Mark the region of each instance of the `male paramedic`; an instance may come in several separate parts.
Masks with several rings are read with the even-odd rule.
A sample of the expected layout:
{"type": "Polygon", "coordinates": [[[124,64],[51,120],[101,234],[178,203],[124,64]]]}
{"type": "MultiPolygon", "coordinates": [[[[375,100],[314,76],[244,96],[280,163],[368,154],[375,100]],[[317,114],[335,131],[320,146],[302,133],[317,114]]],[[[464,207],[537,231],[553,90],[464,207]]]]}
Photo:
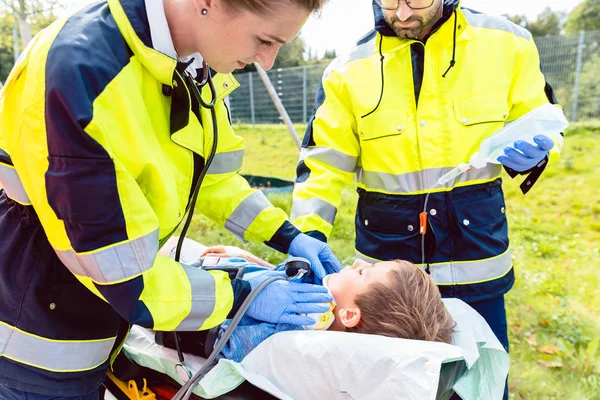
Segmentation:
{"type": "MultiPolygon", "coordinates": [[[[265,243],[277,250],[310,259],[318,278],[342,268],[324,243],[301,233],[288,220],[284,212],[276,208],[238,174],[242,164],[243,139],[233,134],[224,98],[239,85],[229,73],[255,61],[269,70],[281,45],[293,39],[312,11],[322,8],[322,0],[109,0],[95,3],[51,25],[35,37],[16,64],[0,94],[0,218],[0,399],[98,399],[98,390],[109,364],[118,351],[131,323],[152,329],[193,331],[210,329],[232,316],[259,281],[231,280],[226,272],[208,272],[156,254],[198,200],[197,209],[242,238],[265,243]]],[[[265,287],[247,312],[257,320],[305,325],[307,317],[299,315],[329,309],[324,303],[332,300],[324,287],[315,285],[293,285],[280,281],[265,287]]]]}
{"type": "MultiPolygon", "coordinates": [[[[443,296],[460,298],[476,309],[487,321],[503,345],[508,349],[508,342],[504,294],[514,285],[514,275],[509,245],[505,204],[501,186],[501,164],[493,164],[467,172],[445,187],[432,189],[439,177],[470,158],[484,138],[539,106],[554,101],[552,91],[541,73],[539,55],[529,32],[505,19],[461,8],[458,0],[375,0],[373,4],[376,29],[361,39],[349,54],[338,57],[326,69],[316,99],[316,106],[305,135],[297,175],[291,220],[304,232],[325,242],[330,234],[341,196],[342,187],[356,180],[359,196],[355,220],[357,257],[370,261],[403,258],[421,266],[431,273],[443,296]],[[423,244],[420,229],[421,220],[426,233],[423,244]],[[426,204],[427,221],[420,217],[426,204]]],[[[548,137],[537,135],[533,145],[517,141],[499,159],[511,177],[521,174],[526,176],[521,188],[525,194],[534,184],[546,166],[554,144],[548,137]]]]}

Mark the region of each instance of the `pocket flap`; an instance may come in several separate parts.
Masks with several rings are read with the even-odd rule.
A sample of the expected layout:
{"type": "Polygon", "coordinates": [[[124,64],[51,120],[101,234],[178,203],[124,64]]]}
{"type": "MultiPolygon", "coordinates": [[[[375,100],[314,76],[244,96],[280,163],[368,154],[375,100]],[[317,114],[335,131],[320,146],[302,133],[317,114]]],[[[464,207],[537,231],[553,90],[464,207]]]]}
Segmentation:
{"type": "Polygon", "coordinates": [[[466,126],[488,122],[497,122],[506,121],[509,111],[506,97],[500,94],[487,94],[485,95],[478,95],[454,100],[454,111],[456,120],[461,124],[466,126]]]}
{"type": "Polygon", "coordinates": [[[408,209],[398,205],[385,205],[380,204],[376,205],[365,205],[361,211],[362,223],[368,231],[406,236],[410,236],[418,234],[419,228],[419,213],[413,209],[408,209]]]}
{"type": "Polygon", "coordinates": [[[488,224],[501,218],[506,218],[505,213],[505,203],[503,194],[500,188],[494,188],[474,196],[467,201],[462,201],[458,200],[454,202],[453,206],[458,223],[467,229],[471,229],[488,224]]]}
{"type": "Polygon", "coordinates": [[[359,139],[362,141],[367,141],[390,136],[401,135],[407,128],[407,115],[405,111],[397,110],[377,110],[372,114],[360,119],[358,124],[359,132],[359,139]]]}

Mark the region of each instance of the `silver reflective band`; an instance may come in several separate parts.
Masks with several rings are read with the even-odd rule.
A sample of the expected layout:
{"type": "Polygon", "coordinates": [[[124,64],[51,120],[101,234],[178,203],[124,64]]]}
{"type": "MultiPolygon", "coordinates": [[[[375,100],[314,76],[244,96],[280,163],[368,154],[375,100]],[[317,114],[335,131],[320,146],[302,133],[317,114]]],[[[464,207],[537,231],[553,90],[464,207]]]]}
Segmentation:
{"type": "MultiPolygon", "coordinates": [[[[448,172],[452,169],[448,167],[444,168],[428,169],[410,173],[395,175],[390,173],[366,171],[359,167],[356,174],[356,180],[364,185],[368,189],[375,189],[390,193],[407,193],[422,192],[433,188],[436,184],[439,178],[448,172]]],[[[488,163],[486,167],[479,169],[473,169],[464,173],[457,178],[456,182],[467,182],[479,180],[489,180],[498,177],[502,171],[501,165],[488,163]]],[[[449,189],[454,182],[450,181],[444,186],[449,189]]]]}
{"type": "MultiPolygon", "coordinates": [[[[444,263],[436,263],[430,265],[430,273],[435,283],[441,285],[468,284],[490,281],[504,276],[512,267],[512,258],[509,250],[498,256],[484,260],[470,261],[456,261],[444,263]]],[[[373,263],[381,261],[374,258],[369,257],[357,251],[355,257],[373,263]]],[[[416,266],[424,268],[421,264],[416,266]]]]}
{"type": "Polygon", "coordinates": [[[307,200],[295,200],[293,203],[290,219],[292,221],[301,216],[312,214],[316,214],[332,225],[334,221],[337,213],[337,208],[324,200],[318,199],[309,199],[307,200]]]}
{"type": "Polygon", "coordinates": [[[18,202],[26,205],[30,205],[31,201],[26,193],[24,188],[15,168],[4,164],[0,163],[0,188],[3,188],[8,196],[18,202]]]}
{"type": "Polygon", "coordinates": [[[245,232],[261,212],[267,208],[272,206],[271,204],[262,192],[256,191],[244,199],[238,206],[230,216],[225,223],[225,228],[242,240],[244,240],[244,236],[245,232]]]}
{"type": "Polygon", "coordinates": [[[88,254],[78,254],[71,250],[61,251],[55,250],[58,256],[63,263],[73,274],[90,278],[94,281],[100,283],[108,283],[130,279],[148,270],[153,266],[158,250],[158,229],[154,232],[129,242],[124,243],[88,254]]]}
{"type": "Polygon", "coordinates": [[[99,366],[107,360],[114,345],[116,337],[104,339],[87,341],[61,341],[46,339],[20,331],[4,323],[0,323],[0,357],[4,357],[20,363],[55,372],[73,372],[90,370],[99,366]]]}
{"type": "Polygon", "coordinates": [[[300,161],[310,158],[336,168],[345,172],[353,173],[355,172],[358,158],[353,156],[348,155],[330,148],[324,147],[316,147],[312,148],[302,148],[300,155],[300,161]]]}
{"type": "Polygon", "coordinates": [[[198,331],[205,321],[213,312],[215,305],[215,288],[216,286],[214,278],[210,273],[200,268],[182,265],[183,269],[186,274],[191,286],[191,302],[192,306],[189,313],[180,323],[175,330],[180,331],[198,331]]]}
{"type": "Polygon", "coordinates": [[[235,173],[239,171],[242,167],[243,158],[244,150],[239,150],[230,152],[217,153],[208,169],[207,174],[216,174],[235,173]]]}
{"type": "Polygon", "coordinates": [[[531,34],[525,29],[511,22],[506,18],[471,12],[470,10],[462,8],[461,11],[462,11],[469,25],[477,27],[481,27],[491,29],[501,30],[512,33],[527,40],[531,40],[531,34]]]}
{"type": "Polygon", "coordinates": [[[364,43],[356,45],[355,47],[351,49],[349,53],[340,56],[336,58],[328,65],[323,74],[323,79],[327,79],[332,71],[343,67],[348,62],[368,57],[374,54],[375,47],[377,35],[373,35],[372,39],[364,43]]]}

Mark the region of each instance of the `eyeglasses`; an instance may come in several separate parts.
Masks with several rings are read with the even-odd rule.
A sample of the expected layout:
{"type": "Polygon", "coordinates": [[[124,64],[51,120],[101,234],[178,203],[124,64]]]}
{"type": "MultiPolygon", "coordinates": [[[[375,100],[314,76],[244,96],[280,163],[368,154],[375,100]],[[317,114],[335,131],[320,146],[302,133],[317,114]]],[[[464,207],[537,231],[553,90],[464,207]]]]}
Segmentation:
{"type": "Polygon", "coordinates": [[[414,10],[419,10],[426,9],[432,6],[435,0],[375,0],[378,5],[384,10],[394,10],[398,9],[401,1],[405,1],[408,7],[414,10]]]}

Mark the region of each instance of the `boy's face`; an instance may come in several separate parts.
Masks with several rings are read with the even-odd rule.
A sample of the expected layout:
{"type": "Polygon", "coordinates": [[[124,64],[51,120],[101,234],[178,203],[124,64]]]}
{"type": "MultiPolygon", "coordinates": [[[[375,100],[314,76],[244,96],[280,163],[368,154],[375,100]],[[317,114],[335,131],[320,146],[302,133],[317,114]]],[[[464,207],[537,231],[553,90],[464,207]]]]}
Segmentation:
{"type": "Polygon", "coordinates": [[[392,261],[385,261],[372,264],[361,260],[356,260],[352,266],[346,267],[339,272],[328,276],[326,285],[331,292],[336,302],[336,309],[357,307],[354,301],[356,296],[366,292],[372,283],[385,283],[387,274],[393,269],[400,267],[399,263],[392,261]]]}

